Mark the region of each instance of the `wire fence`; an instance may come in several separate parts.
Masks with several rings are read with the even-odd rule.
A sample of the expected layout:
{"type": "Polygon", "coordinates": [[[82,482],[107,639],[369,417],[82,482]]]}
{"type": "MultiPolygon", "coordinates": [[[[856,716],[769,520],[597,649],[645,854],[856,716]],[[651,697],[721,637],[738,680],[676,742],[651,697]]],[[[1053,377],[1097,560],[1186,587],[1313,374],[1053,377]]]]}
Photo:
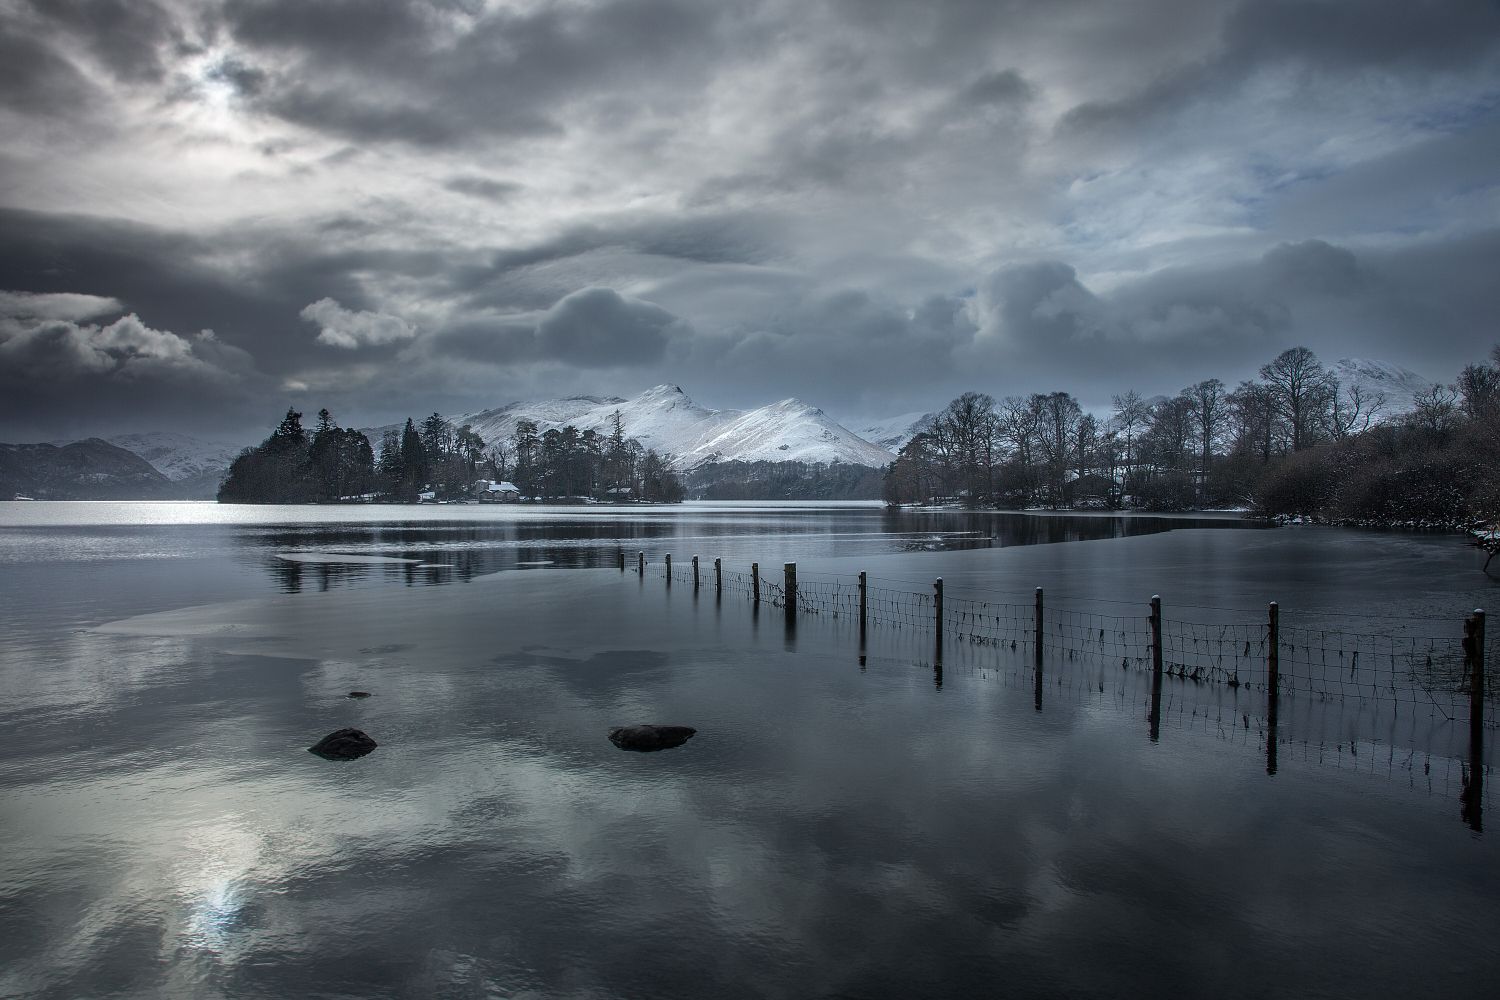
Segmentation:
{"type": "Polygon", "coordinates": [[[794,614],[858,623],[861,630],[930,636],[938,657],[964,647],[1010,655],[1012,669],[1030,667],[1056,673],[1055,682],[1105,690],[1125,675],[1154,675],[1159,650],[1162,678],[1174,683],[1169,696],[1186,704],[1194,700],[1178,693],[1215,691],[1272,696],[1281,707],[1335,703],[1375,710],[1385,705],[1467,728],[1476,718],[1484,729],[1494,731],[1500,723],[1500,628],[1484,629],[1482,652],[1465,636],[1474,623],[1466,617],[1390,619],[1340,614],[1340,627],[1328,627],[1327,618],[1280,608],[1274,626],[1271,613],[1203,608],[1202,620],[1167,609],[1156,622],[1146,600],[1133,615],[1120,601],[1093,608],[1071,600],[1062,606],[1048,606],[1040,590],[1030,603],[943,592],[941,580],[922,590],[908,581],[797,573],[793,563],[766,573],[724,569],[722,562],[637,560],[636,571],[676,583],[734,595],[794,614]],[[1476,699],[1475,682],[1483,679],[1476,699]]]}

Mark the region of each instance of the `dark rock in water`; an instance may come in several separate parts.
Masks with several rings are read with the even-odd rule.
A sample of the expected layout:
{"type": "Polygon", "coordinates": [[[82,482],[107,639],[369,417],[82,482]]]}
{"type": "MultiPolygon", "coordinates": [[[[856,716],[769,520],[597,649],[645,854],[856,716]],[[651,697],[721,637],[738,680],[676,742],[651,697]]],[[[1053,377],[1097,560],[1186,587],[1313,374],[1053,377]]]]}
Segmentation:
{"type": "Polygon", "coordinates": [[[360,730],[352,728],[344,728],[329,734],[313,746],[308,748],[309,752],[329,760],[350,760],[359,758],[373,751],[378,745],[373,739],[360,730]]]}
{"type": "Polygon", "coordinates": [[[646,752],[672,748],[682,745],[696,733],[696,729],[684,726],[660,725],[645,724],[616,728],[610,731],[609,740],[620,749],[646,752]]]}
{"type": "Polygon", "coordinates": [[[350,691],[347,696],[348,698],[357,699],[367,698],[371,696],[370,692],[360,691],[350,691]]]}

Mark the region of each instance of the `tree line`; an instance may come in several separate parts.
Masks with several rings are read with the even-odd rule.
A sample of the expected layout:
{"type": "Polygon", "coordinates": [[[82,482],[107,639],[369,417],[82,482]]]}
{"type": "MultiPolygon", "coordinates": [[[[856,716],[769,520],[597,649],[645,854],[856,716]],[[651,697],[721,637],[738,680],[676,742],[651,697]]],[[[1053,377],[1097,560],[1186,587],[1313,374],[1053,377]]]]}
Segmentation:
{"type": "Polygon", "coordinates": [[[1468,364],[1453,385],[1435,385],[1416,395],[1412,411],[1393,417],[1383,396],[1357,384],[1344,385],[1307,347],[1289,348],[1232,390],[1217,378],[1195,383],[1174,396],[1148,400],[1132,390],[1113,397],[1113,410],[1106,418],[1087,413],[1069,393],[1061,391],[995,399],[983,393],[965,392],[932,418],[886,469],[882,491],[888,503],[957,502],[972,506],[1177,510],[1250,506],[1263,513],[1377,523],[1459,524],[1500,515],[1500,414],[1500,346],[1496,346],[1489,364],[1468,364]]]}
{"type": "Polygon", "coordinates": [[[310,435],[302,425],[301,414],[289,408],[278,426],[261,445],[246,449],[236,458],[218,492],[219,502],[278,503],[416,502],[420,499],[455,500],[474,498],[485,480],[511,480],[521,496],[539,499],[582,498],[623,501],[679,502],[684,491],[668,459],[625,435],[619,412],[614,413],[608,435],[569,426],[540,433],[534,421],[520,421],[510,439],[489,445],[469,423],[456,428],[437,412],[417,424],[409,417],[402,428],[383,431],[378,453],[364,433],[337,425],[327,409],[320,410],[318,424],[310,435]]]}

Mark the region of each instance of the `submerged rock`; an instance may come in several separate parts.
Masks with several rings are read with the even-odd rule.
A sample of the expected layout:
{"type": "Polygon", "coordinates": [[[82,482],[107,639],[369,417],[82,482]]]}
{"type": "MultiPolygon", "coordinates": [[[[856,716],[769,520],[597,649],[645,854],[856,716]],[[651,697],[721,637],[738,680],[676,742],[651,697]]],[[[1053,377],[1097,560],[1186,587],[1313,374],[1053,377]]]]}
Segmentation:
{"type": "Polygon", "coordinates": [[[363,691],[350,691],[347,696],[348,698],[355,699],[361,699],[371,697],[371,693],[363,691]]]}
{"type": "Polygon", "coordinates": [[[609,734],[610,741],[620,749],[646,752],[672,748],[682,745],[696,733],[696,729],[684,726],[643,724],[612,729],[609,734]]]}
{"type": "Polygon", "coordinates": [[[362,731],[354,728],[344,728],[329,734],[313,746],[308,748],[309,752],[328,760],[350,760],[359,758],[373,751],[379,744],[362,731]]]}

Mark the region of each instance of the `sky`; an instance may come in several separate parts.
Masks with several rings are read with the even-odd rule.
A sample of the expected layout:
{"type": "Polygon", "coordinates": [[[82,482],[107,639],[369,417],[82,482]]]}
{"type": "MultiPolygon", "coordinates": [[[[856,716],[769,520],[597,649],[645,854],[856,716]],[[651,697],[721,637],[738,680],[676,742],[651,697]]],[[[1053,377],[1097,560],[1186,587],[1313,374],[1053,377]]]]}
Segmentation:
{"type": "Polygon", "coordinates": [[[31,441],[157,429],[258,440],[289,405],[358,426],[569,394],[628,395],[668,382],[709,407],[751,407],[794,395],[847,422],[937,408],[967,389],[1003,396],[1064,389],[1101,413],[1118,392],[1169,393],[1212,376],[1232,385],[1287,348],[1387,361],[1446,382],[1500,341],[1500,6],[1496,0],[920,0],[519,0],[0,0],[0,441],[31,441]]]}

